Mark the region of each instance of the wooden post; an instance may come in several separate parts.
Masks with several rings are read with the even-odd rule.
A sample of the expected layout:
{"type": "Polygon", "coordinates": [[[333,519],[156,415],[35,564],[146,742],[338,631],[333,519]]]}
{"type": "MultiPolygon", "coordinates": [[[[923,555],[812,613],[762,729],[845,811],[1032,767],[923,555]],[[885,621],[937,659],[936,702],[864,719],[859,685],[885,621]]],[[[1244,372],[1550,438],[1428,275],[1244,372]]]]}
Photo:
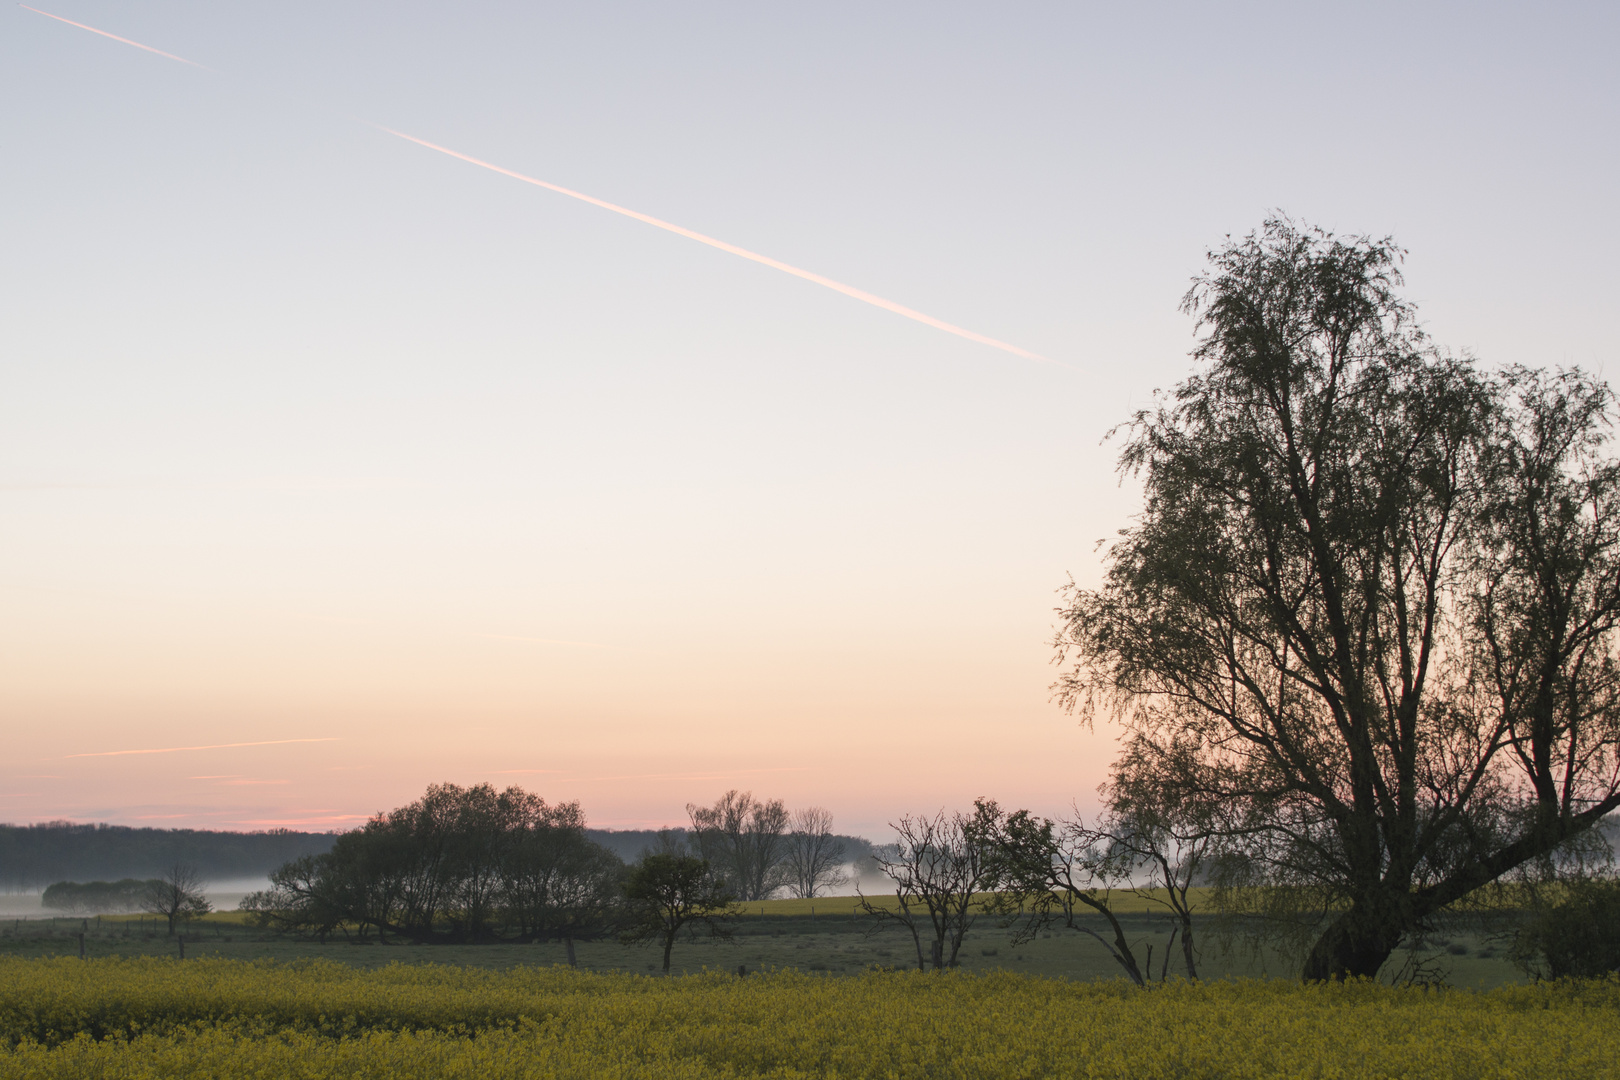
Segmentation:
{"type": "Polygon", "coordinates": [[[567,961],[570,967],[577,969],[577,963],[574,940],[570,934],[565,936],[565,944],[567,961]]]}
{"type": "Polygon", "coordinates": [[[746,964],[739,964],[737,971],[737,975],[740,977],[746,977],[747,973],[746,964]]]}
{"type": "Polygon", "coordinates": [[[184,939],[183,934],[177,935],[179,954],[179,959],[184,960],[185,956],[184,943],[184,939]]]}

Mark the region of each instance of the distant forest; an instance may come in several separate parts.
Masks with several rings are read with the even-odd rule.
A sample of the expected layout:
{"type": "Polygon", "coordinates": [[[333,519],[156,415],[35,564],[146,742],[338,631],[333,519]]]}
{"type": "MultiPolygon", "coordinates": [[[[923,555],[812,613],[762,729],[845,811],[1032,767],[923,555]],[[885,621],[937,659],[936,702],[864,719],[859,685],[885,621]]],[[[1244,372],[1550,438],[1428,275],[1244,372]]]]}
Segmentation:
{"type": "MultiPolygon", "coordinates": [[[[148,828],[57,821],[27,825],[0,824],[0,890],[33,892],[59,881],[115,881],[126,878],[151,879],[176,863],[189,864],[208,882],[261,878],[300,856],[325,854],[339,834],[302,832],[281,829],[251,832],[148,828]]],[[[656,845],[658,833],[653,830],[588,830],[586,835],[628,862],[635,860],[645,848],[656,845]]],[[[850,858],[858,862],[871,853],[872,843],[859,837],[841,837],[850,858]]],[[[685,828],[672,831],[684,837],[685,828]]]]}
{"type": "Polygon", "coordinates": [[[337,834],[300,832],[282,829],[257,832],[241,832],[133,827],[56,821],[27,825],[0,825],[0,890],[34,891],[59,881],[114,881],[126,878],[154,878],[176,863],[190,864],[206,879],[218,881],[264,877],[283,864],[304,854],[320,854],[329,850],[337,834]]]}

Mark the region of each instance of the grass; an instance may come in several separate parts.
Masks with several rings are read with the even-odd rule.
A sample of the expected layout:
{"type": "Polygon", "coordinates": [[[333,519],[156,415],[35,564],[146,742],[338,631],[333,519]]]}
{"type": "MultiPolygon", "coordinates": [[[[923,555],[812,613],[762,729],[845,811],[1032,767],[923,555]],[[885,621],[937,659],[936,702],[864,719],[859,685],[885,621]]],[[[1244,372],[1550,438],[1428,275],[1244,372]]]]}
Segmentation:
{"type": "MultiPolygon", "coordinates": [[[[869,935],[870,922],[855,913],[844,897],[829,902],[784,900],[749,905],[730,942],[682,941],[673,952],[673,971],[690,974],[707,970],[798,971],[819,975],[850,976],[873,969],[915,969],[916,951],[909,936],[895,929],[869,935]]],[[[267,933],[245,923],[240,912],[223,912],[189,923],[184,931],[186,957],[289,962],[321,959],[370,970],[394,963],[432,963],[495,969],[565,963],[562,943],[458,945],[379,944],[334,938],[323,944],[267,933]]],[[[78,957],[81,931],[88,958],[177,956],[180,947],[150,915],[8,921],[0,924],[0,957],[78,957]]],[[[1055,928],[1026,943],[1014,945],[1008,932],[985,918],[965,941],[958,960],[962,971],[978,973],[1003,972],[1080,980],[1112,979],[1121,973],[1101,945],[1088,936],[1055,928]]],[[[1490,987],[1522,982],[1522,976],[1491,940],[1455,934],[1430,944],[1440,974],[1454,986],[1490,987]]],[[[575,954],[582,970],[600,973],[649,974],[661,969],[661,954],[655,947],[627,947],[611,941],[577,941],[575,954]]],[[[1225,955],[1207,946],[1199,963],[1205,979],[1293,976],[1294,965],[1280,956],[1225,955]]],[[[1141,961],[1151,944],[1154,974],[1160,972],[1171,925],[1163,917],[1138,911],[1121,917],[1141,961]]],[[[1182,974],[1179,944],[1171,956],[1169,975],[1182,974]]]]}

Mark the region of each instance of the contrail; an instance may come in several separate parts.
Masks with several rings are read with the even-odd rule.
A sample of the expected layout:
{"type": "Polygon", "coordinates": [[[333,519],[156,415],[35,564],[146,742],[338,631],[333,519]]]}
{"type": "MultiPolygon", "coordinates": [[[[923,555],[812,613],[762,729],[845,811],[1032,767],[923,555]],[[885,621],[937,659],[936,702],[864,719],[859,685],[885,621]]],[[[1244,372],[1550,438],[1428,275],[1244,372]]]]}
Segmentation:
{"type": "MultiPolygon", "coordinates": [[[[818,274],[683,227],[586,194],[522,174],[381,125],[372,125],[380,130],[419,145],[520,181],[582,201],[792,275],[893,313],[945,332],[1031,360],[1067,366],[1042,355],[941,320],[887,299],[818,274]]],[[[214,69],[120,36],[19,3],[19,7],[137,48],[208,71],[214,69]]]]}
{"type": "Polygon", "coordinates": [[[205,70],[214,71],[206,66],[184,58],[96,28],[46,12],[28,5],[19,3],[19,7],[111,39],[167,58],[205,70]]]}
{"type": "Polygon", "coordinates": [[[189,751],[290,744],[295,743],[316,743],[341,740],[334,737],[325,738],[307,738],[193,746],[165,748],[124,750],[66,755],[65,758],[77,758],[155,754],[189,751]]]}
{"type": "Polygon", "coordinates": [[[519,173],[381,125],[376,125],[380,130],[430,149],[518,180],[577,199],[801,278],[883,309],[946,332],[1029,359],[1047,363],[1058,363],[1049,358],[1022,348],[943,321],[897,303],[815,273],[674,224],[570,189],[519,173]]]}

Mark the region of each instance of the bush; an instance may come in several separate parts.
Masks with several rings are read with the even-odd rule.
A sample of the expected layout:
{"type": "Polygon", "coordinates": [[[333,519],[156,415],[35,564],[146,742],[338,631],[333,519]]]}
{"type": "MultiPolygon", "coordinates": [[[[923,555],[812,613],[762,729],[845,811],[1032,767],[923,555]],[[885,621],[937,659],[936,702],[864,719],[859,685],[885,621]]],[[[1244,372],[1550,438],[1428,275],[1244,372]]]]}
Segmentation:
{"type": "Polygon", "coordinates": [[[1513,959],[1526,973],[1542,978],[1593,977],[1620,971],[1620,879],[1588,879],[1567,886],[1559,901],[1534,912],[1519,933],[1513,949],[1513,959]]]}

